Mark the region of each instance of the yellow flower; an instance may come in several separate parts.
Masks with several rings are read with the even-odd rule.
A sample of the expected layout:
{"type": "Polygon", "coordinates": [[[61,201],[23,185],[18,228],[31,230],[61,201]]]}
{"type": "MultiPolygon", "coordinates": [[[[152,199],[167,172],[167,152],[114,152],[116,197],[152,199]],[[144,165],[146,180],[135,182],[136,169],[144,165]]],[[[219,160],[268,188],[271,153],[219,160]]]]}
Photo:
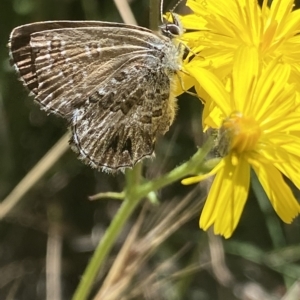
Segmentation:
{"type": "Polygon", "coordinates": [[[209,95],[218,110],[212,110],[213,117],[208,117],[205,121],[209,127],[218,127],[220,136],[219,140],[222,159],[208,174],[200,175],[182,180],[183,185],[195,183],[215,175],[209,194],[200,218],[200,227],[206,230],[213,225],[215,233],[229,238],[237,226],[248,195],[250,180],[250,170],[253,169],[257,176],[277,214],[284,222],[289,223],[300,213],[300,206],[284,179],[282,173],[300,189],[300,129],[299,125],[300,115],[296,102],[298,95],[293,84],[286,83],[291,71],[290,65],[273,61],[262,68],[256,49],[252,47],[240,47],[236,52],[234,59],[232,74],[229,79],[229,83],[224,86],[218,78],[206,69],[200,68],[190,68],[189,71],[194,78],[198,80],[209,95]]]}
{"type": "Polygon", "coordinates": [[[294,0],[273,0],[270,7],[267,6],[268,0],[263,1],[262,7],[254,0],[231,0],[219,1],[187,0],[187,4],[195,14],[184,16],[181,19],[183,26],[187,31],[182,37],[194,53],[199,53],[191,63],[207,68],[214,72],[221,80],[231,73],[235,52],[242,46],[250,46],[256,49],[260,58],[265,64],[276,58],[280,57],[283,62],[291,66],[291,71],[289,81],[299,83],[300,79],[300,66],[299,62],[300,52],[300,9],[292,11],[294,4],[294,0]],[[203,25],[205,19],[206,24],[203,25]]]}

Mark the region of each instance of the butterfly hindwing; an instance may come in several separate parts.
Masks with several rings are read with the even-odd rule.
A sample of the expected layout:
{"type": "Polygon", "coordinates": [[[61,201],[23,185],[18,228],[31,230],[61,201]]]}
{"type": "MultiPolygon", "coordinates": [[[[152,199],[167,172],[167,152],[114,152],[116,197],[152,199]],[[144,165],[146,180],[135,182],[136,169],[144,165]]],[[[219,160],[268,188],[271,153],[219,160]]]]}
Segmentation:
{"type": "Polygon", "coordinates": [[[97,168],[106,168],[114,170],[120,168],[131,167],[143,158],[153,154],[156,136],[165,133],[169,128],[173,120],[174,115],[168,104],[169,100],[169,77],[164,73],[162,68],[159,64],[159,60],[152,59],[150,65],[143,62],[148,56],[142,55],[136,57],[123,66],[109,77],[105,85],[101,85],[97,91],[90,98],[88,104],[76,110],[72,120],[72,145],[79,154],[80,158],[97,168]],[[117,79],[114,75],[118,75],[117,79]]]}

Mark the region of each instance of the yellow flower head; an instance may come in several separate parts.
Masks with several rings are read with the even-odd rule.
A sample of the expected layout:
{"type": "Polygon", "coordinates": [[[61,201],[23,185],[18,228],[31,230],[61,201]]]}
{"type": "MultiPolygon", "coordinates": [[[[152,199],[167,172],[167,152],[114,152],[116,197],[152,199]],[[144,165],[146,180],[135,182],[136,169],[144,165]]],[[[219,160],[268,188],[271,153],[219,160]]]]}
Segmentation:
{"type": "Polygon", "coordinates": [[[282,173],[288,178],[300,189],[300,129],[299,125],[300,115],[296,102],[298,95],[293,84],[287,84],[291,69],[289,65],[275,60],[264,67],[261,66],[257,51],[254,47],[240,47],[236,52],[233,65],[233,70],[228,82],[225,86],[215,75],[203,68],[194,68],[189,69],[190,74],[199,81],[214,103],[214,107],[204,121],[208,127],[218,128],[219,132],[220,153],[223,157],[214,169],[207,174],[192,177],[183,180],[184,185],[198,182],[210,176],[215,175],[209,194],[200,218],[200,227],[205,230],[214,225],[214,233],[223,235],[227,238],[231,236],[238,223],[248,195],[250,180],[250,169],[254,170],[276,212],[284,222],[289,223],[300,213],[300,206],[284,179],[282,173]]]}
{"type": "Polygon", "coordinates": [[[199,53],[199,56],[194,58],[193,63],[210,69],[220,78],[224,78],[231,72],[235,53],[241,46],[247,46],[254,47],[257,51],[260,58],[265,64],[276,58],[280,57],[283,62],[292,66],[289,82],[299,82],[300,78],[300,66],[299,62],[300,52],[300,9],[292,11],[294,4],[294,0],[273,0],[270,7],[267,6],[268,1],[264,0],[261,8],[256,0],[228,0],[224,1],[198,0],[188,0],[187,4],[192,10],[195,13],[181,18],[183,26],[187,31],[183,36],[183,38],[194,53],[199,53]]]}

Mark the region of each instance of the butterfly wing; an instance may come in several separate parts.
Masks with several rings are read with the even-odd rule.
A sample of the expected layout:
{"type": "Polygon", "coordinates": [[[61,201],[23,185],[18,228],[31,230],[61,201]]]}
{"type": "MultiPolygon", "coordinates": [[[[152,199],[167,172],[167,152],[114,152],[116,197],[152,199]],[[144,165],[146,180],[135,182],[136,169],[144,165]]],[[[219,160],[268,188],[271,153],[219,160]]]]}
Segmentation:
{"type": "Polygon", "coordinates": [[[168,38],[159,36],[144,28],[115,23],[99,22],[80,22],[60,21],[35,23],[19,27],[12,31],[9,44],[11,57],[24,85],[28,88],[45,111],[58,114],[68,119],[71,124],[73,136],[71,140],[72,148],[79,152],[81,158],[93,167],[114,170],[132,166],[144,157],[152,155],[156,135],[165,133],[173,120],[175,112],[174,98],[170,96],[170,79],[176,68],[172,63],[173,57],[169,58],[170,53],[176,55],[176,48],[168,38]]]}
{"type": "Polygon", "coordinates": [[[81,22],[59,21],[57,22],[40,22],[18,27],[11,34],[9,45],[12,60],[24,84],[32,93],[39,104],[48,112],[52,112],[68,118],[72,116],[73,109],[82,105],[100,84],[104,83],[107,75],[119,67],[137,52],[150,51],[157,52],[153,45],[161,46],[162,42],[160,38],[145,28],[115,23],[101,22],[81,22]]]}
{"type": "Polygon", "coordinates": [[[173,121],[175,113],[175,99],[170,96],[170,79],[165,73],[158,58],[144,54],[133,57],[107,78],[106,85],[100,85],[99,89],[91,96],[87,104],[75,110],[72,121],[72,139],[71,143],[81,158],[93,167],[114,170],[133,166],[143,158],[153,154],[156,136],[165,133],[173,121]]]}

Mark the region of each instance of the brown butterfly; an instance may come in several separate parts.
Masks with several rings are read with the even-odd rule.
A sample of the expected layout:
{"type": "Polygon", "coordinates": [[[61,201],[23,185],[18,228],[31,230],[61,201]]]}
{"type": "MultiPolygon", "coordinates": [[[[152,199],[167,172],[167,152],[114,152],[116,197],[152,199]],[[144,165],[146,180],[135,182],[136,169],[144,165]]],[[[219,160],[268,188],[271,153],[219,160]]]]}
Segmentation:
{"type": "Polygon", "coordinates": [[[171,91],[172,78],[180,68],[182,56],[178,46],[173,42],[173,38],[181,33],[176,16],[173,22],[162,25],[159,35],[143,27],[116,23],[89,21],[54,21],[34,23],[15,28],[10,35],[9,48],[12,61],[23,83],[46,112],[57,114],[68,120],[72,134],[70,142],[72,149],[79,153],[79,158],[94,168],[112,171],[132,167],[142,159],[153,155],[156,137],[167,132],[175,117],[176,101],[171,91]]]}

